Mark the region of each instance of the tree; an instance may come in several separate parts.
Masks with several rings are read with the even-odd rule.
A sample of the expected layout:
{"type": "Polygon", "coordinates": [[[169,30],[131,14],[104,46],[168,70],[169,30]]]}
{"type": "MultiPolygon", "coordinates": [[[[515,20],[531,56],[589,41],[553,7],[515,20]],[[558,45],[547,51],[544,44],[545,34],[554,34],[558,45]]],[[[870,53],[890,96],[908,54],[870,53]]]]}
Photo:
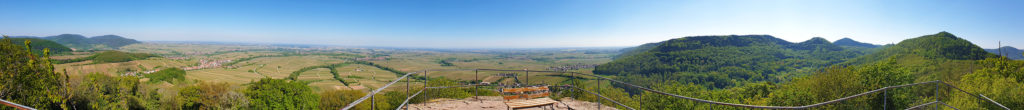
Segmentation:
{"type": "Polygon", "coordinates": [[[169,69],[165,69],[152,73],[143,75],[146,76],[144,77],[150,78],[149,82],[155,82],[166,81],[169,83],[179,82],[185,80],[185,77],[186,71],[183,70],[178,68],[167,68],[169,69]]]}
{"type": "Polygon", "coordinates": [[[231,84],[223,83],[210,83],[205,82],[190,86],[184,88],[179,91],[179,95],[184,101],[183,109],[217,109],[219,110],[224,109],[239,109],[248,105],[249,103],[248,99],[242,93],[232,90],[231,84]]]}
{"type": "Polygon", "coordinates": [[[251,109],[308,109],[318,109],[319,104],[318,99],[321,99],[315,94],[311,90],[306,83],[279,79],[264,78],[256,82],[250,83],[250,85],[245,93],[250,102],[249,107],[251,109]]]}
{"type": "Polygon", "coordinates": [[[138,96],[139,86],[138,88],[139,83],[138,78],[133,76],[109,76],[105,74],[93,73],[92,74],[86,75],[81,83],[75,89],[76,94],[73,100],[75,107],[73,108],[102,110],[119,109],[142,108],[141,105],[146,105],[140,103],[138,96]]]}
{"type": "Polygon", "coordinates": [[[42,49],[43,53],[41,57],[32,54],[31,41],[27,40],[21,45],[15,45],[9,37],[4,36],[0,43],[0,64],[4,64],[0,68],[0,98],[16,103],[32,107],[43,109],[68,109],[66,102],[71,96],[68,83],[68,76],[66,72],[62,73],[55,72],[52,64],[49,58],[49,49],[42,49]]]}
{"type": "MultiPolygon", "coordinates": [[[[1024,109],[1024,91],[1024,76],[1024,61],[1016,61],[1007,59],[1004,57],[999,58],[991,58],[979,61],[978,62],[983,68],[977,70],[973,73],[962,76],[958,85],[966,91],[978,94],[984,95],[989,98],[1006,106],[1011,109],[1024,109]]],[[[949,103],[953,106],[964,109],[1000,109],[997,106],[986,101],[981,101],[974,96],[963,94],[950,94],[954,96],[949,103]]]]}
{"type": "MultiPolygon", "coordinates": [[[[325,91],[321,93],[320,104],[320,109],[325,109],[334,110],[341,109],[346,106],[350,103],[366,95],[366,93],[358,90],[328,90],[330,91],[325,91]]],[[[360,110],[371,109],[367,106],[357,106],[352,109],[360,110]]]]}

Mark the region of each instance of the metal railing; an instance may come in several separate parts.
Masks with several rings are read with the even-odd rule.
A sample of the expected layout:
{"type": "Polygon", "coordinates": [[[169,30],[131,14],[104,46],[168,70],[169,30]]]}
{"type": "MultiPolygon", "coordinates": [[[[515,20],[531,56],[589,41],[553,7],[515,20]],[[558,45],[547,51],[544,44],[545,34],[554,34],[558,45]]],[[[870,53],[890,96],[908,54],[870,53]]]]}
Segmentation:
{"type": "MultiPolygon", "coordinates": [[[[348,104],[343,110],[347,110],[369,98],[395,83],[402,80],[406,80],[407,86],[409,82],[409,76],[422,73],[424,78],[424,87],[414,95],[407,95],[406,100],[396,109],[401,109],[406,106],[413,97],[419,95],[427,89],[459,87],[467,87],[471,86],[478,89],[481,84],[474,84],[454,86],[430,87],[426,84],[430,78],[427,76],[427,72],[432,71],[472,71],[476,74],[475,79],[479,82],[479,71],[495,71],[518,72],[525,72],[526,76],[525,81],[529,85],[529,72],[564,73],[569,73],[573,82],[579,78],[575,75],[594,77],[598,82],[596,87],[597,92],[588,91],[584,89],[576,87],[575,83],[568,85],[568,87],[589,93],[627,109],[633,110],[633,108],[606,97],[600,94],[600,81],[605,80],[612,81],[609,83],[616,83],[624,85],[628,87],[633,88],[657,94],[669,96],[703,103],[726,106],[759,109],[806,109],[840,102],[854,98],[863,96],[874,93],[881,92],[887,97],[887,90],[897,88],[926,84],[935,84],[936,95],[938,92],[938,87],[942,85],[952,88],[969,95],[996,105],[1004,109],[1008,110],[1010,109],[997,102],[979,94],[973,94],[965,91],[950,84],[938,80],[932,81],[909,84],[890,86],[865,92],[832,100],[808,105],[798,106],[764,106],[722,102],[701,99],[674,94],[648,88],[596,75],[565,71],[551,71],[521,70],[484,69],[445,69],[441,70],[425,70],[418,72],[408,73],[385,85],[369,93],[365,96],[348,104]]],[[[941,102],[937,98],[935,101],[913,107],[914,108],[921,106],[935,104],[941,104],[951,108],[958,109],[941,102]]],[[[883,106],[887,108],[888,104],[885,100],[883,106]]],[[[408,86],[405,93],[409,94],[408,86]]],[[[479,96],[479,93],[474,93],[474,96],[479,96]]],[[[371,101],[372,106],[375,102],[371,101]]],[[[598,107],[600,110],[600,103],[598,107]]],[[[641,108],[643,103],[641,102],[641,108]]]]}
{"type": "Polygon", "coordinates": [[[21,110],[35,110],[37,109],[26,106],[15,103],[0,99],[0,103],[2,103],[4,105],[15,108],[21,110]]]}

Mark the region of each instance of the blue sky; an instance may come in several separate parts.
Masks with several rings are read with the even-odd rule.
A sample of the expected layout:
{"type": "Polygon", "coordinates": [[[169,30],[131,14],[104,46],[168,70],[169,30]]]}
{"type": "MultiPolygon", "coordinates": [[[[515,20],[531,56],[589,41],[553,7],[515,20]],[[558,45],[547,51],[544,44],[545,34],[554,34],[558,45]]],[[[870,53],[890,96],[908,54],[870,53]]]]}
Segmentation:
{"type": "Polygon", "coordinates": [[[227,1],[199,1],[177,0],[171,1],[128,0],[124,1],[3,1],[0,5],[0,34],[13,35],[47,36],[69,33],[91,36],[114,34],[145,41],[211,41],[337,45],[350,46],[419,47],[434,48],[526,48],[632,46],[687,36],[708,35],[721,35],[768,34],[793,42],[800,42],[815,37],[823,37],[833,41],[845,37],[876,44],[896,43],[904,39],[945,31],[967,39],[985,48],[996,48],[996,42],[1002,40],[1006,46],[1024,47],[1024,22],[1024,1],[878,0],[853,0],[849,1],[829,0],[808,1],[766,0],[733,1],[729,0],[666,1],[649,0],[372,0],[338,1],[271,1],[249,0],[227,1]]]}

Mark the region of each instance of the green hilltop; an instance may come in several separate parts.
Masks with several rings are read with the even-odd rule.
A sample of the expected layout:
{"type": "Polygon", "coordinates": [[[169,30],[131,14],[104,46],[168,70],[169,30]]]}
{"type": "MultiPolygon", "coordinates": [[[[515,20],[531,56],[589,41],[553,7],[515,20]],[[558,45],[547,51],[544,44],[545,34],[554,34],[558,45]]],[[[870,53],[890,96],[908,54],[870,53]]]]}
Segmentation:
{"type": "Polygon", "coordinates": [[[70,48],[66,47],[65,46],[55,42],[47,40],[34,38],[10,38],[10,39],[14,45],[24,45],[25,41],[27,40],[31,42],[31,49],[32,53],[38,55],[42,55],[43,49],[49,49],[50,54],[65,54],[72,51],[70,48]]]}
{"type": "Polygon", "coordinates": [[[857,41],[854,40],[849,38],[843,38],[834,42],[833,43],[833,44],[841,46],[861,47],[868,48],[875,48],[880,46],[878,45],[871,44],[867,43],[864,43],[857,41]]]}

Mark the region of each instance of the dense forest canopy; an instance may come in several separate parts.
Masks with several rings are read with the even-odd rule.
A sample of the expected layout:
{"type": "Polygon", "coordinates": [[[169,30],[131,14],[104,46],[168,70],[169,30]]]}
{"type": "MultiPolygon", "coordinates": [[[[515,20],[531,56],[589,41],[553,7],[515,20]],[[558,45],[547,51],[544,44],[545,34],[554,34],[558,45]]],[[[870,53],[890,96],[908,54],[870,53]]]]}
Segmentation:
{"type": "MultiPolygon", "coordinates": [[[[1018,92],[1024,88],[1024,61],[1011,60],[988,53],[972,43],[947,32],[936,33],[902,41],[898,44],[882,46],[878,49],[869,49],[864,47],[842,46],[844,51],[831,51],[822,47],[814,51],[801,51],[789,48],[801,46],[755,46],[740,44],[723,46],[706,46],[712,44],[705,41],[689,41],[691,46],[696,45],[705,47],[694,49],[668,49],[674,51],[661,51],[655,48],[678,47],[690,37],[674,39],[678,41],[664,44],[636,55],[624,56],[610,63],[599,66],[594,73],[618,76],[616,78],[630,83],[646,85],[654,89],[696,98],[725,102],[758,105],[785,106],[796,106],[813,104],[837,99],[889,86],[931,81],[942,81],[974,94],[982,94],[988,97],[1001,97],[994,100],[1012,109],[1024,109],[1024,92],[1018,92]],[[766,63],[772,66],[810,68],[808,75],[781,81],[763,80],[752,80],[734,72],[758,71],[752,74],[779,74],[780,69],[764,68],[765,65],[748,65],[766,63]],[[794,65],[786,63],[777,63],[780,59],[764,60],[753,60],[771,58],[758,56],[777,54],[782,61],[800,54],[851,52],[869,52],[850,56],[831,56],[838,59],[827,59],[828,54],[807,58],[800,58],[801,61],[827,61],[814,65],[794,65]],[[735,86],[717,86],[722,82],[730,83],[735,86]],[[698,76],[719,76],[708,78],[698,76]],[[689,51],[708,49],[698,52],[689,51]],[[733,64],[742,62],[747,64],[733,64]]],[[[996,105],[979,99],[973,95],[963,93],[950,87],[928,85],[889,90],[884,94],[871,94],[838,103],[815,108],[820,109],[864,109],[905,108],[933,101],[940,101],[961,109],[999,109],[996,105]]],[[[687,109],[705,109],[710,106],[683,99],[667,97],[660,95],[632,95],[632,98],[614,97],[620,99],[645,100],[644,108],[687,109]]],[[[620,93],[614,92],[625,90],[632,94],[653,94],[649,92],[640,92],[628,89],[614,88],[608,95],[620,93]]],[[[802,43],[811,44],[818,40],[813,39],[802,43]]],[[[851,55],[849,54],[831,54],[835,55],[851,55]]],[[[730,37],[719,37],[724,40],[730,37]]]]}
{"type": "Polygon", "coordinates": [[[43,49],[49,49],[50,54],[66,54],[72,51],[71,49],[65,46],[55,42],[47,40],[34,38],[10,38],[12,42],[16,45],[24,45],[25,41],[27,40],[31,42],[31,45],[33,54],[38,55],[42,55],[43,49]]]}
{"type": "Polygon", "coordinates": [[[598,74],[627,76],[624,80],[637,84],[649,84],[672,80],[684,83],[696,83],[711,88],[723,88],[735,86],[747,82],[758,82],[763,81],[778,82],[785,81],[792,77],[809,74],[810,70],[838,63],[865,54],[865,49],[846,49],[835,45],[822,38],[816,38],[800,43],[792,43],[767,35],[731,35],[729,36],[700,36],[679,38],[657,43],[647,44],[640,47],[633,48],[613,61],[599,66],[593,71],[598,74]],[[659,77],[656,79],[649,79],[644,77],[659,77]]]}

